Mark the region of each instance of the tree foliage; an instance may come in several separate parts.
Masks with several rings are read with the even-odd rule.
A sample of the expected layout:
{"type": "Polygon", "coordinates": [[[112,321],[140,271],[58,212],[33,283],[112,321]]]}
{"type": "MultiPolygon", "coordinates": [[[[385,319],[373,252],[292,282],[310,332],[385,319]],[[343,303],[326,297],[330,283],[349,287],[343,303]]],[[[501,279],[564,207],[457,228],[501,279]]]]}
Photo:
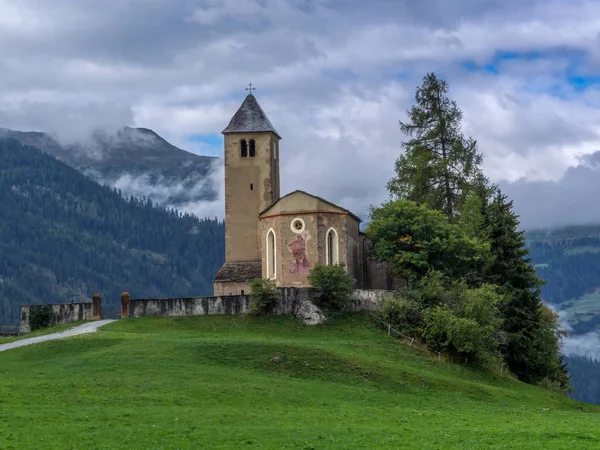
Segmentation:
{"type": "Polygon", "coordinates": [[[279,297],[279,296],[275,280],[258,278],[251,281],[250,287],[251,309],[254,314],[266,314],[271,313],[279,297]]]}
{"type": "Polygon", "coordinates": [[[316,264],[307,277],[310,285],[316,289],[317,293],[316,302],[318,306],[327,311],[332,312],[337,312],[345,310],[350,306],[352,299],[352,292],[355,282],[349,274],[344,269],[343,265],[339,264],[330,265],[316,264]]]}
{"type": "Polygon", "coordinates": [[[507,343],[504,351],[507,364],[511,371],[521,379],[528,382],[540,382],[544,377],[564,381],[564,374],[560,374],[559,351],[560,341],[565,334],[560,328],[560,323],[542,303],[540,288],[543,283],[538,277],[528,255],[529,251],[526,245],[524,233],[518,230],[519,223],[511,202],[498,190],[486,208],[485,225],[489,236],[491,252],[490,263],[486,269],[484,276],[485,280],[500,287],[509,300],[503,309],[504,321],[503,331],[507,333],[507,343]]]}
{"type": "Polygon", "coordinates": [[[462,112],[448,96],[448,86],[446,81],[437,78],[435,74],[429,72],[424,78],[421,86],[417,88],[415,98],[416,103],[407,113],[409,118],[409,122],[400,122],[400,130],[411,139],[402,143],[404,153],[397,160],[395,165],[396,175],[388,184],[389,191],[396,198],[411,200],[437,210],[441,210],[449,218],[453,218],[465,195],[481,175],[480,167],[482,158],[477,149],[477,142],[473,139],[464,137],[461,130],[462,112]]]}
{"type": "Polygon", "coordinates": [[[31,331],[34,331],[46,328],[50,326],[52,314],[52,307],[49,305],[32,305],[29,310],[29,323],[31,331]]]}
{"type": "Polygon", "coordinates": [[[423,204],[419,205],[410,200],[391,200],[371,210],[371,221],[365,232],[372,242],[372,250],[376,257],[390,262],[394,273],[410,281],[415,281],[432,271],[438,271],[445,276],[453,278],[472,277],[477,265],[482,262],[488,251],[488,246],[486,242],[469,235],[458,225],[450,223],[440,211],[431,210],[423,204]]]}
{"type": "Polygon", "coordinates": [[[366,231],[370,239],[374,256],[389,262],[395,274],[409,280],[409,289],[383,307],[383,315],[398,326],[416,333],[428,346],[446,351],[450,356],[484,366],[503,361],[518,378],[526,382],[551,384],[568,391],[569,381],[560,353],[560,342],[565,335],[556,316],[541,302],[540,289],[543,283],[537,276],[528,254],[523,233],[518,230],[519,223],[509,200],[481,174],[482,158],[473,139],[465,139],[460,129],[462,114],[455,102],[449,99],[447,83],[428,73],[416,94],[416,104],[409,112],[410,122],[401,124],[401,130],[412,138],[403,144],[405,152],[396,163],[396,177],[387,183],[392,199],[371,210],[371,221],[366,231]]]}

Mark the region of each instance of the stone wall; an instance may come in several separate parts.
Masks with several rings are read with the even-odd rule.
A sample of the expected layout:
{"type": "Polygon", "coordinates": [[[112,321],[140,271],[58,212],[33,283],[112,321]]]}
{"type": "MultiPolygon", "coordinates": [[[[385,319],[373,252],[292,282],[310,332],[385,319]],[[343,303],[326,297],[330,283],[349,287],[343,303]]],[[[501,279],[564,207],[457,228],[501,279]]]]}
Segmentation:
{"type": "Polygon", "coordinates": [[[22,306],[21,311],[21,315],[19,331],[22,334],[29,333],[31,329],[29,322],[31,308],[37,306],[50,306],[52,310],[49,326],[54,326],[79,321],[99,319],[98,315],[94,309],[92,302],[83,302],[81,303],[53,304],[49,305],[30,305],[22,306]]]}
{"type": "Polygon", "coordinates": [[[382,304],[385,300],[393,297],[395,291],[372,289],[356,289],[353,295],[356,307],[356,311],[376,311],[380,309],[382,304]]]}
{"type": "MultiPolygon", "coordinates": [[[[230,315],[250,313],[250,295],[233,295],[231,296],[222,296],[187,298],[139,299],[130,299],[128,317],[146,317],[150,316],[167,317],[175,317],[213,315],[230,315]]],[[[312,303],[315,297],[315,289],[307,288],[279,288],[280,298],[274,310],[275,314],[297,314],[300,309],[305,310],[307,304],[312,303]]],[[[392,296],[394,292],[379,290],[355,290],[353,296],[356,302],[356,310],[377,310],[384,299],[392,296]]]]}
{"type": "Polygon", "coordinates": [[[246,294],[250,292],[250,282],[243,282],[221,281],[214,281],[213,286],[214,296],[216,297],[238,295],[242,295],[246,294]]]}

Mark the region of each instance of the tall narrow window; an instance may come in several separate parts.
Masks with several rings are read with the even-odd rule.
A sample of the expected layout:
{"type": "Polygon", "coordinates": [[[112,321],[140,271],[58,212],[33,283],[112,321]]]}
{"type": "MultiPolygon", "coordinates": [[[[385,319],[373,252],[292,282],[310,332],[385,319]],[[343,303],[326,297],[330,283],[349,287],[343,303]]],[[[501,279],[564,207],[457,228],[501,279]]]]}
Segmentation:
{"type": "Polygon", "coordinates": [[[250,147],[249,154],[250,157],[255,157],[255,142],[252,138],[249,142],[250,147]]]}
{"type": "Polygon", "coordinates": [[[241,140],[241,157],[247,157],[248,155],[247,143],[246,140],[241,140]]]}
{"type": "Polygon", "coordinates": [[[270,229],[267,234],[267,278],[273,279],[276,278],[276,255],[275,234],[273,230],[274,229],[270,229]]]}
{"type": "Polygon", "coordinates": [[[330,228],[326,235],[326,263],[329,265],[334,265],[339,263],[338,237],[337,233],[334,228],[330,228]]]}

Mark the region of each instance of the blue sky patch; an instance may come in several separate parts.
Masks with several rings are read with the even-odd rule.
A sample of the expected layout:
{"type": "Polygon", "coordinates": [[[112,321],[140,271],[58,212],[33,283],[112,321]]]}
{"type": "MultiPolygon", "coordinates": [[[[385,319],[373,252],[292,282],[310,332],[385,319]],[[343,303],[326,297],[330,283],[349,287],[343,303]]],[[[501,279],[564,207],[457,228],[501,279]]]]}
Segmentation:
{"type": "Polygon", "coordinates": [[[223,136],[219,134],[192,134],[185,139],[196,147],[202,155],[211,156],[222,156],[223,146],[223,136]]]}
{"type": "MultiPolygon", "coordinates": [[[[467,59],[460,62],[461,67],[468,72],[473,72],[486,73],[492,75],[497,75],[502,73],[503,63],[510,61],[528,61],[561,59],[567,62],[565,70],[562,68],[553,75],[564,80],[565,85],[576,91],[580,92],[592,86],[600,85],[600,74],[583,75],[587,61],[587,54],[580,50],[564,48],[557,48],[543,51],[537,50],[522,52],[503,50],[496,51],[492,57],[482,63],[471,59],[467,59]]],[[[563,89],[556,85],[556,93],[565,93],[563,89]]]]}

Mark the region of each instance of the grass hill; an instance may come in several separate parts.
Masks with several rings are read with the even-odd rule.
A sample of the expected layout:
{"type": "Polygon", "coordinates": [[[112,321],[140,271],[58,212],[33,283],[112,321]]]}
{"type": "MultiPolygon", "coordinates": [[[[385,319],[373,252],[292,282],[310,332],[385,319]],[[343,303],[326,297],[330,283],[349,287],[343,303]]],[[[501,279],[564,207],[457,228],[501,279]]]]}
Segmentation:
{"type": "Polygon", "coordinates": [[[206,295],[212,293],[212,278],[224,261],[224,226],[218,220],[201,220],[196,217],[157,207],[148,201],[126,200],[114,189],[97,184],[74,169],[33,147],[25,146],[13,139],[0,139],[0,325],[18,321],[20,304],[64,302],[91,298],[94,292],[100,293],[106,306],[119,301],[120,292],[127,290],[133,297],[154,296],[183,296],[206,295]]]}
{"type": "Polygon", "coordinates": [[[197,155],[174,146],[150,129],[125,127],[113,133],[98,131],[92,134],[89,138],[77,143],[63,144],[53,136],[42,132],[26,132],[0,128],[0,137],[13,138],[25,145],[36,147],[62,161],[100,183],[119,187],[126,195],[145,196],[162,206],[177,207],[204,200],[215,200],[217,193],[210,176],[217,158],[197,155]]]}
{"type": "Polygon", "coordinates": [[[504,376],[480,373],[435,359],[405,345],[375,328],[369,316],[353,315],[310,328],[289,317],[215,316],[165,319],[153,318],[119,320],[92,334],[40,344],[0,353],[1,448],[87,448],[91,449],[184,448],[336,449],[411,448],[463,449],[467,448],[588,449],[600,447],[600,409],[504,376]]]}

